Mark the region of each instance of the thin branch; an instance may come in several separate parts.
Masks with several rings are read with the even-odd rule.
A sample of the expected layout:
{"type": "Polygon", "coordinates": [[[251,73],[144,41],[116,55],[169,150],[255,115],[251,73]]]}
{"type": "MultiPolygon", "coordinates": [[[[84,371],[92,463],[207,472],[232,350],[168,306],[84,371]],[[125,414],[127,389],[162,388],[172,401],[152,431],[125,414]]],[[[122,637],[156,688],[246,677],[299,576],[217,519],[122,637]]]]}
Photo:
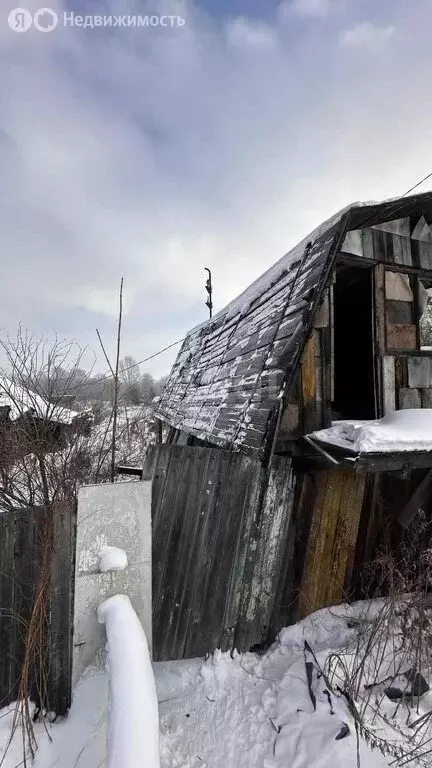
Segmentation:
{"type": "Polygon", "coordinates": [[[116,365],[115,369],[114,386],[113,422],[112,447],[111,472],[111,482],[115,483],[115,460],[116,438],[117,418],[119,383],[119,366],[120,356],[121,334],[123,303],[123,278],[121,278],[119,300],[119,314],[118,323],[117,344],[116,365]]]}

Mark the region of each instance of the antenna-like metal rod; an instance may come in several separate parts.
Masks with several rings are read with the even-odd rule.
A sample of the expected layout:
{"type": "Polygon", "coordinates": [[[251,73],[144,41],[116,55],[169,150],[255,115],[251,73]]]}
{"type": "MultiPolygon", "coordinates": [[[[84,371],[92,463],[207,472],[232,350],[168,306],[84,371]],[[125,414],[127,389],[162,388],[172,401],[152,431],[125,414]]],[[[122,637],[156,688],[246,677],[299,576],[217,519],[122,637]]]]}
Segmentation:
{"type": "Polygon", "coordinates": [[[208,273],[208,278],[206,282],[206,290],[208,294],[208,298],[205,305],[209,308],[210,318],[212,318],[213,310],[213,303],[212,298],[213,294],[212,279],[212,274],[210,269],[206,267],[205,269],[208,273]]]}

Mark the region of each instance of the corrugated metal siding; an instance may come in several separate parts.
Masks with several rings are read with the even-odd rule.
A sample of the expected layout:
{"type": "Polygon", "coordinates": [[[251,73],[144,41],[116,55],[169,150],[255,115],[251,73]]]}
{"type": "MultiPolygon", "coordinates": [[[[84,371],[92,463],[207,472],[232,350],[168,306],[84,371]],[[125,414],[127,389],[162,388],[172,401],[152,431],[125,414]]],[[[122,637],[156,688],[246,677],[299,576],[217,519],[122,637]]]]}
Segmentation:
{"type": "Polygon", "coordinates": [[[153,647],[155,660],[167,660],[200,656],[217,648],[245,650],[266,640],[268,635],[291,515],[293,493],[290,459],[275,458],[268,481],[260,463],[242,454],[206,448],[164,445],[153,447],[148,454],[144,479],[153,478],[153,647]]]}

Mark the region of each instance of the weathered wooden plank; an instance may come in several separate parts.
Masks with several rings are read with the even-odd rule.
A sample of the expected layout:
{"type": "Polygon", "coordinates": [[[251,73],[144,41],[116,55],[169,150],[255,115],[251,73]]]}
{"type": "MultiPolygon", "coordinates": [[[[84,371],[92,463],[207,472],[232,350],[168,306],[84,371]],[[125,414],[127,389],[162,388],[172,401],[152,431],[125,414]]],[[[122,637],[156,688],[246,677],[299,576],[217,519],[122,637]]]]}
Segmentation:
{"type": "Polygon", "coordinates": [[[402,527],[407,528],[413,520],[428,497],[430,497],[430,492],[432,484],[432,468],[425,475],[423,479],[416,488],[409,500],[398,516],[398,521],[402,527]]]}
{"type": "Polygon", "coordinates": [[[394,245],[393,236],[389,233],[384,232],[381,230],[372,229],[372,234],[374,257],[381,262],[393,264],[394,260],[394,245]]]}
{"type": "Polygon", "coordinates": [[[304,575],[301,590],[301,611],[303,615],[330,604],[334,604],[342,600],[346,581],[350,579],[354,561],[355,548],[365,486],[365,476],[357,474],[350,470],[336,470],[326,473],[326,488],[323,500],[317,499],[313,517],[304,575]]]}
{"type": "Polygon", "coordinates": [[[379,354],[384,355],[386,351],[386,322],[385,299],[385,272],[383,264],[378,264],[375,270],[375,310],[376,336],[377,350],[379,354]]]}
{"type": "Polygon", "coordinates": [[[384,407],[384,415],[388,415],[396,410],[396,394],[395,371],[395,358],[390,356],[384,356],[382,359],[383,387],[384,407]]]}
{"type": "Polygon", "coordinates": [[[76,533],[76,509],[71,503],[59,503],[53,506],[51,512],[54,516],[52,574],[51,613],[50,637],[51,641],[49,668],[49,674],[51,689],[49,695],[50,706],[58,715],[65,716],[71,706],[72,650],[74,560],[76,533]]]}
{"type": "Polygon", "coordinates": [[[387,350],[415,350],[417,347],[417,329],[416,325],[393,325],[387,324],[387,350]]]}
{"type": "Polygon", "coordinates": [[[393,245],[394,263],[401,265],[412,266],[412,262],[411,241],[409,237],[393,234],[393,245]]]}
{"type": "Polygon", "coordinates": [[[387,301],[405,302],[412,303],[413,301],[413,294],[409,275],[394,271],[387,270],[385,274],[385,289],[387,301]]]}
{"type": "Polygon", "coordinates": [[[173,573],[177,572],[173,587],[170,614],[171,628],[166,632],[164,641],[159,650],[162,658],[181,658],[184,652],[189,626],[192,597],[198,575],[196,571],[196,538],[202,516],[209,502],[209,497],[212,491],[212,480],[208,475],[209,450],[205,452],[190,448],[188,455],[189,460],[184,463],[185,477],[185,484],[188,490],[183,508],[177,504],[173,511],[178,517],[181,522],[181,530],[176,550],[172,552],[173,564],[173,573]]]}
{"type": "Polygon", "coordinates": [[[244,651],[252,644],[260,644],[269,632],[270,622],[274,607],[275,594],[283,564],[282,559],[291,518],[293,499],[293,485],[290,459],[283,457],[274,457],[259,514],[252,530],[246,568],[247,577],[244,586],[240,611],[240,619],[236,630],[235,647],[244,651]]]}
{"type": "Polygon", "coordinates": [[[388,233],[394,234],[408,238],[410,237],[410,221],[409,217],[405,217],[398,219],[388,221],[374,225],[373,229],[381,230],[388,233]]]}
{"type": "Polygon", "coordinates": [[[261,467],[256,465],[252,468],[250,464],[246,465],[242,461],[241,472],[244,476],[245,489],[242,496],[237,492],[241,489],[235,489],[234,508],[241,509],[235,554],[229,567],[230,575],[223,625],[223,633],[221,643],[223,650],[235,647],[236,638],[235,633],[238,625],[245,580],[245,571],[249,545],[253,524],[259,511],[258,504],[260,500],[259,493],[263,476],[263,471],[261,467]]]}
{"type": "Polygon", "coordinates": [[[14,524],[15,528],[14,537],[14,571],[13,576],[14,582],[13,631],[12,635],[13,655],[11,659],[11,678],[10,683],[11,693],[15,699],[18,692],[19,680],[25,653],[25,641],[33,607],[35,586],[33,562],[34,515],[31,510],[17,510],[14,515],[14,524]]]}
{"type": "MultiPolygon", "coordinates": [[[[199,655],[205,647],[205,638],[212,634],[214,627],[213,623],[207,612],[212,609],[212,597],[209,592],[209,586],[215,575],[213,571],[216,558],[221,554],[218,550],[219,530],[228,495],[231,491],[227,483],[226,471],[231,469],[231,464],[226,455],[211,453],[207,477],[212,478],[212,489],[209,495],[209,501],[201,522],[196,553],[197,559],[200,564],[199,574],[191,604],[190,626],[185,646],[185,651],[188,658],[199,650],[199,655]],[[221,460],[226,469],[223,471],[220,465],[221,460]],[[207,615],[207,622],[203,619],[207,615]]],[[[218,626],[220,631],[220,622],[218,626]]]]}
{"type": "Polygon", "coordinates": [[[412,266],[411,242],[410,238],[399,234],[383,231],[381,228],[372,230],[372,250],[369,239],[366,246],[365,241],[369,236],[364,233],[364,248],[365,254],[369,255],[373,249],[374,258],[385,263],[412,266]]]}
{"type": "Polygon", "coordinates": [[[408,386],[411,388],[419,388],[419,389],[432,387],[432,358],[419,356],[415,357],[408,357],[407,361],[408,369],[408,386]]]}
{"type": "Polygon", "coordinates": [[[334,583],[335,591],[333,595],[337,600],[344,599],[344,592],[348,592],[351,586],[355,557],[356,546],[365,491],[367,477],[365,473],[349,473],[342,494],[340,510],[339,527],[337,537],[340,542],[340,550],[338,576],[334,583]],[[340,596],[340,584],[344,588],[340,596]]]}
{"type": "Polygon", "coordinates": [[[302,384],[303,424],[303,429],[306,434],[313,431],[316,427],[316,409],[317,387],[316,356],[316,334],[313,333],[308,342],[303,357],[301,370],[302,384]]]}
{"type": "Polygon", "coordinates": [[[396,388],[396,392],[403,388],[408,388],[408,375],[407,358],[404,356],[400,356],[395,358],[395,372],[396,388]]]}
{"type": "Polygon", "coordinates": [[[341,252],[363,257],[364,253],[363,246],[363,235],[362,230],[352,230],[348,231],[343,242],[341,246],[341,252]]]}
{"type": "Polygon", "coordinates": [[[416,409],[422,407],[421,400],[421,396],[419,390],[410,388],[411,389],[399,389],[399,409],[416,409]]]}
{"type": "Polygon", "coordinates": [[[13,621],[14,599],[14,512],[1,514],[0,521],[0,538],[1,542],[0,553],[0,644],[1,652],[0,675],[0,706],[4,706],[11,701],[11,662],[13,655],[13,621]]]}
{"type": "Polygon", "coordinates": [[[364,495],[357,539],[353,570],[354,572],[350,587],[353,592],[354,598],[362,599],[368,596],[369,579],[368,578],[368,565],[374,561],[376,554],[375,550],[379,525],[378,502],[379,495],[380,473],[375,472],[371,472],[366,475],[364,495]]]}
{"type": "Polygon", "coordinates": [[[278,436],[281,439],[285,439],[297,436],[299,432],[300,422],[300,413],[299,404],[297,403],[288,402],[284,410],[281,420],[278,436]]]}
{"type": "Polygon", "coordinates": [[[423,389],[421,393],[422,407],[425,408],[432,409],[432,388],[427,388],[429,389],[423,389]]]}
{"type": "Polygon", "coordinates": [[[325,500],[327,496],[329,483],[329,472],[322,472],[316,475],[316,484],[317,488],[312,512],[311,523],[308,539],[306,546],[304,566],[300,585],[299,604],[299,616],[303,617],[312,611],[314,606],[318,601],[317,592],[318,594],[318,572],[320,559],[322,555],[324,547],[324,539],[322,535],[322,530],[326,522],[325,517],[325,500]]]}
{"type": "MultiPolygon", "coordinates": [[[[230,574],[236,555],[236,550],[241,534],[242,516],[240,512],[242,504],[242,497],[245,493],[247,488],[247,477],[242,471],[243,457],[239,456],[235,461],[230,460],[227,474],[224,478],[224,488],[223,501],[220,505],[219,523],[214,543],[213,558],[213,563],[208,575],[206,597],[203,614],[203,620],[204,630],[201,635],[201,639],[206,648],[213,648],[220,647],[222,643],[233,645],[234,637],[233,625],[226,623],[226,610],[230,587],[230,574]]],[[[254,508],[250,506],[248,497],[248,507],[245,513],[249,515],[254,508]]],[[[260,473],[258,462],[255,466],[255,472],[260,473]]]]}
{"type": "Polygon", "coordinates": [[[408,325],[413,323],[413,302],[408,302],[396,300],[387,300],[386,304],[387,312],[387,322],[391,325],[408,325]]]}
{"type": "Polygon", "coordinates": [[[418,242],[418,248],[420,264],[421,268],[427,270],[432,270],[432,242],[418,242]]]}
{"type": "Polygon", "coordinates": [[[328,328],[330,320],[329,295],[328,297],[328,290],[324,297],[324,299],[317,313],[314,325],[315,329],[328,328]]]}
{"type": "Polygon", "coordinates": [[[365,258],[371,259],[375,259],[374,247],[372,229],[364,229],[363,232],[363,254],[365,258]]]}
{"type": "Polygon", "coordinates": [[[180,491],[180,482],[183,471],[182,463],[185,447],[172,446],[170,451],[166,450],[168,461],[168,469],[166,477],[160,477],[161,488],[157,489],[157,481],[153,483],[158,500],[156,508],[152,501],[152,519],[159,518],[158,527],[153,526],[153,608],[154,640],[158,648],[158,641],[157,628],[160,621],[161,606],[164,598],[164,586],[165,573],[168,566],[167,562],[172,545],[172,530],[176,524],[175,513],[177,495],[180,491]]]}

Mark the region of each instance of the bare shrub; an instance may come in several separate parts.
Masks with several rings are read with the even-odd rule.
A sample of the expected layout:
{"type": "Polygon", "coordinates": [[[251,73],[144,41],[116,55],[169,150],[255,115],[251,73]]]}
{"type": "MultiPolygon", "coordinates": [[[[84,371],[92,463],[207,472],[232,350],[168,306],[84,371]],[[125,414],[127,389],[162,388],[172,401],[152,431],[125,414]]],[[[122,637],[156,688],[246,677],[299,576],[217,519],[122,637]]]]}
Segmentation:
{"type": "Polygon", "coordinates": [[[326,674],[333,689],[341,692],[346,698],[358,732],[372,747],[393,758],[393,765],[403,766],[413,762],[428,766],[432,765],[432,712],[424,709],[424,695],[427,691],[427,679],[432,666],[432,544],[432,524],[421,512],[407,531],[399,548],[397,558],[389,552],[382,554],[368,569],[367,578],[374,589],[376,595],[387,595],[353,606],[355,617],[349,619],[357,629],[355,641],[342,652],[330,654],[326,663],[326,674]]]}

